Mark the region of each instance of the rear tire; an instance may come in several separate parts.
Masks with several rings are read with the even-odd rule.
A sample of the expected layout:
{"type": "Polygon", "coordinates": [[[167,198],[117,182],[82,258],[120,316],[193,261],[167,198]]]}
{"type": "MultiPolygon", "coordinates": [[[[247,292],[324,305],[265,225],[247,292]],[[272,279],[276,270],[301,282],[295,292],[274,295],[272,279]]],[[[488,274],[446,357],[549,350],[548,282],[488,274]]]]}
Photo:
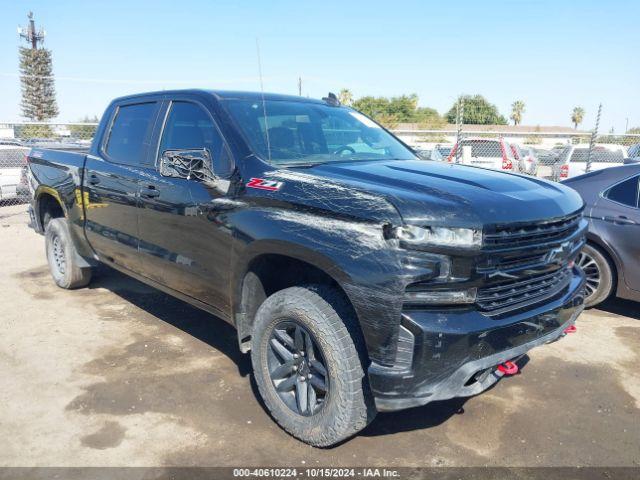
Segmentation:
{"type": "Polygon", "coordinates": [[[291,435],[308,444],[319,447],[332,446],[350,437],[365,427],[375,416],[375,409],[368,393],[364,366],[355,341],[346,325],[353,321],[339,292],[324,286],[289,287],[277,292],[265,300],[258,310],[252,337],[252,362],[257,385],[266,406],[277,423],[291,435]],[[302,394],[308,398],[301,401],[302,394]],[[313,345],[309,354],[308,345],[313,345]]]}
{"type": "Polygon", "coordinates": [[[84,287],[90,282],[92,272],[90,267],[82,267],[78,266],[78,256],[70,236],[67,221],[63,218],[52,218],[47,221],[45,232],[45,239],[46,253],[51,274],[55,282],[59,287],[67,289],[74,289],[84,287]]]}
{"type": "Polygon", "coordinates": [[[576,266],[582,269],[585,274],[586,280],[586,292],[585,305],[588,309],[604,301],[611,295],[614,285],[614,269],[608,258],[597,248],[589,244],[585,244],[576,261],[576,266]]]}

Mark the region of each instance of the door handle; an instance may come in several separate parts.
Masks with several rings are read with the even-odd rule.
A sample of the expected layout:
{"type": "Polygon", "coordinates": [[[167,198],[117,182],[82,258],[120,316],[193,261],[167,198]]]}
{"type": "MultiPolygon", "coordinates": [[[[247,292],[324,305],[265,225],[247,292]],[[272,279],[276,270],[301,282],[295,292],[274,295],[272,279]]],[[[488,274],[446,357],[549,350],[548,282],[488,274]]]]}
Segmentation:
{"type": "Polygon", "coordinates": [[[140,195],[141,197],[150,198],[154,198],[159,196],[160,195],[160,191],[153,185],[148,185],[140,190],[140,195]]]}
{"type": "Polygon", "coordinates": [[[92,185],[96,185],[100,183],[100,180],[98,176],[94,174],[91,174],[89,177],[89,183],[92,185]]]}
{"type": "Polygon", "coordinates": [[[603,219],[608,222],[610,222],[619,225],[634,225],[638,223],[634,221],[625,216],[615,216],[617,217],[609,216],[605,216],[603,219]]]}

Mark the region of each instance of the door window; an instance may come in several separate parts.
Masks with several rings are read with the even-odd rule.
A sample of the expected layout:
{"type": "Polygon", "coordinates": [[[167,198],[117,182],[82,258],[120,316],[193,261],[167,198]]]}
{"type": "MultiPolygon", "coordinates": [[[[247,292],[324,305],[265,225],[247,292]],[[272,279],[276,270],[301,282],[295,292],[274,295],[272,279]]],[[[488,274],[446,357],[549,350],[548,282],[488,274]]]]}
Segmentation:
{"type": "Polygon", "coordinates": [[[172,103],[164,128],[160,145],[159,154],[167,150],[182,150],[207,149],[213,161],[214,172],[219,176],[224,176],[230,172],[232,168],[231,157],[228,153],[223,140],[210,115],[201,107],[193,103],[177,101],[172,103]]]}
{"type": "Polygon", "coordinates": [[[635,176],[613,186],[605,193],[605,197],[615,202],[632,207],[637,208],[638,206],[638,197],[639,193],[638,188],[638,176],[635,176]]]}
{"type": "Polygon", "coordinates": [[[154,117],[157,105],[156,102],[150,102],[131,105],[125,105],[118,107],[109,133],[105,151],[108,157],[115,162],[133,165],[139,165],[143,160],[145,140],[147,138],[149,127],[154,117]]]}

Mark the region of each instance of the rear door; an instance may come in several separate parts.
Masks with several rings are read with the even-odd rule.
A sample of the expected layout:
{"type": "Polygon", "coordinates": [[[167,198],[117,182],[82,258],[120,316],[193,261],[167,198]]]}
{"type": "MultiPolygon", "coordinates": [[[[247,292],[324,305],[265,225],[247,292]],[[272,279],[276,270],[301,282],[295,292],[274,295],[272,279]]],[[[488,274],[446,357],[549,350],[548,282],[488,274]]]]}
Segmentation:
{"type": "Polygon", "coordinates": [[[155,165],[145,169],[144,178],[140,185],[140,250],[143,271],[146,276],[172,289],[208,304],[221,312],[228,312],[232,232],[225,221],[228,204],[223,201],[229,189],[229,179],[233,165],[229,151],[210,111],[201,104],[187,97],[175,97],[164,106],[162,127],[155,136],[155,165]],[[192,178],[165,177],[160,174],[160,159],[164,151],[195,150],[206,149],[213,161],[211,167],[215,177],[205,182],[192,178]]]}
{"type": "Polygon", "coordinates": [[[85,230],[88,241],[97,253],[107,260],[127,269],[135,271],[139,271],[138,243],[139,239],[138,222],[138,185],[149,150],[149,140],[160,106],[160,101],[139,101],[135,103],[124,103],[116,107],[113,111],[111,120],[100,147],[100,157],[88,155],[86,160],[84,178],[85,230]]]}
{"type": "Polygon", "coordinates": [[[639,175],[635,175],[616,184],[603,193],[596,203],[592,213],[595,233],[612,247],[617,253],[623,268],[624,281],[629,288],[640,291],[640,230],[640,192],[639,175]]]}

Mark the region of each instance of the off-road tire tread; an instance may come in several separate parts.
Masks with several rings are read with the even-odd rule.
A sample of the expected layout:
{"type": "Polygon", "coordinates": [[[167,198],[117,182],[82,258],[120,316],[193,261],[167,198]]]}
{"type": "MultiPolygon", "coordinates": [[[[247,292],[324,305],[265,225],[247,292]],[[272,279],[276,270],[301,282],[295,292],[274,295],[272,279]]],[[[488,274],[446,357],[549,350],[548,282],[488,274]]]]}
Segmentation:
{"type": "Polygon", "coordinates": [[[329,286],[319,285],[307,285],[288,288],[275,293],[265,300],[257,311],[252,338],[252,359],[257,386],[268,410],[277,423],[291,435],[313,446],[326,447],[334,445],[352,436],[367,426],[375,416],[375,409],[369,393],[363,360],[366,356],[362,350],[364,346],[359,335],[352,334],[356,321],[342,294],[329,286]],[[307,325],[321,345],[329,369],[340,367],[330,385],[331,393],[334,397],[319,414],[309,417],[301,417],[288,409],[274,391],[266,366],[266,347],[272,327],[286,312],[297,312],[296,319],[301,317],[307,320],[307,325]]]}

